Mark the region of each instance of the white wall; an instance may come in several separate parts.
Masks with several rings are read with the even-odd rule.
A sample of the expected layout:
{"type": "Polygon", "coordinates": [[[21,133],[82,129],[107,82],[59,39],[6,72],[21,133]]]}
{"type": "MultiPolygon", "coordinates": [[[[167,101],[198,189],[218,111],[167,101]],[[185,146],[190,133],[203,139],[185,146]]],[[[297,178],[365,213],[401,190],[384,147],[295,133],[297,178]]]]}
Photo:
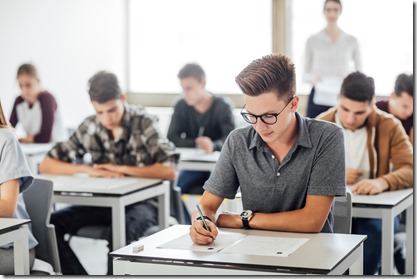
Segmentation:
{"type": "Polygon", "coordinates": [[[125,1],[111,0],[0,0],[0,97],[8,118],[14,99],[20,92],[15,78],[17,69],[20,64],[27,62],[34,63],[39,71],[43,87],[55,95],[62,110],[62,115],[67,126],[76,126],[88,115],[93,113],[87,91],[87,81],[96,72],[100,70],[106,70],[114,72],[119,77],[123,90],[125,86],[125,79],[124,52],[125,48],[124,31],[124,9],[125,1]]]}

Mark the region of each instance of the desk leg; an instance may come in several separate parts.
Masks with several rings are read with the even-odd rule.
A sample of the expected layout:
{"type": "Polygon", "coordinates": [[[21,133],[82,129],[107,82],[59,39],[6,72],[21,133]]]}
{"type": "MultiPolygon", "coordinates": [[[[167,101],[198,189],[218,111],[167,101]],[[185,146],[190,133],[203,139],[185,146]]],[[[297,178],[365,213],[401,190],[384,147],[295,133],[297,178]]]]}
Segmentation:
{"type": "Polygon", "coordinates": [[[26,226],[22,226],[22,227],[14,232],[13,233],[17,235],[17,239],[14,243],[14,259],[15,271],[15,275],[29,275],[29,259],[28,236],[28,229],[26,226]]]}
{"type": "Polygon", "coordinates": [[[363,275],[363,241],[358,249],[358,250],[360,254],[360,257],[353,263],[349,269],[349,275],[363,275]]]}
{"type": "Polygon", "coordinates": [[[164,192],[158,196],[158,214],[159,226],[160,230],[162,230],[169,227],[169,221],[170,211],[169,213],[170,207],[170,186],[168,181],[164,181],[163,184],[164,188],[164,192]]]}
{"type": "Polygon", "coordinates": [[[414,248],[413,237],[413,226],[414,222],[413,217],[413,205],[412,205],[407,208],[406,213],[406,271],[405,275],[414,275],[414,263],[413,252],[414,248]]]}
{"type": "Polygon", "coordinates": [[[125,207],[122,203],[120,199],[116,199],[113,203],[111,209],[112,207],[112,231],[113,247],[113,251],[120,248],[125,246],[126,245],[126,241],[125,214],[125,207]]]}
{"type": "Polygon", "coordinates": [[[382,209],[382,244],[381,267],[381,271],[382,275],[393,275],[393,269],[394,261],[393,263],[394,241],[394,218],[392,210],[388,209],[382,209]]]}

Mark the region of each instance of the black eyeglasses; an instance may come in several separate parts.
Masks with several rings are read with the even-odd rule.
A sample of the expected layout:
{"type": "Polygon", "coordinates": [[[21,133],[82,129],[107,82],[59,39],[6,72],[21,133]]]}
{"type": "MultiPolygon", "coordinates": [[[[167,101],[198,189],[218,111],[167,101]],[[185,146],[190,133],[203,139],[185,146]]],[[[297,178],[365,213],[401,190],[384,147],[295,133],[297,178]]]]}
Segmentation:
{"type": "Polygon", "coordinates": [[[260,115],[255,115],[247,112],[243,112],[246,106],[246,103],[244,106],[241,111],[241,114],[244,120],[248,123],[252,124],[256,124],[258,120],[258,118],[260,118],[262,122],[268,125],[272,125],[276,123],[277,122],[277,118],[282,112],[291,102],[293,100],[294,96],[293,96],[279,113],[268,113],[260,115]]]}

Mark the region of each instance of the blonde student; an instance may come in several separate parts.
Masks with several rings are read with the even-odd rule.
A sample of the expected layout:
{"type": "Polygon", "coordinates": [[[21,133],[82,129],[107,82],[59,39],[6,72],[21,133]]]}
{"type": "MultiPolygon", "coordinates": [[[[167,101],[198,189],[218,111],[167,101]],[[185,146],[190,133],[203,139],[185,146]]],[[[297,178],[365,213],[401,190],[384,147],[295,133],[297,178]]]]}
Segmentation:
{"type": "MultiPolygon", "coordinates": [[[[29,219],[29,215],[26,211],[23,197],[21,193],[26,190],[32,185],[33,177],[31,173],[18,141],[4,115],[0,101],[0,218],[16,218],[29,219]]],[[[0,246],[0,274],[5,275],[10,274],[14,274],[14,253],[12,244],[8,244],[0,246]]],[[[35,258],[35,247],[38,243],[29,229],[29,249],[30,266],[32,266],[35,258]]]]}
{"type": "Polygon", "coordinates": [[[55,98],[51,93],[42,89],[38,72],[34,65],[30,64],[23,64],[18,68],[17,75],[17,80],[22,93],[15,100],[10,118],[10,122],[14,127],[19,123],[27,135],[18,140],[23,143],[44,143],[60,141],[67,138],[67,134],[64,128],[59,111],[59,107],[55,98]]]}

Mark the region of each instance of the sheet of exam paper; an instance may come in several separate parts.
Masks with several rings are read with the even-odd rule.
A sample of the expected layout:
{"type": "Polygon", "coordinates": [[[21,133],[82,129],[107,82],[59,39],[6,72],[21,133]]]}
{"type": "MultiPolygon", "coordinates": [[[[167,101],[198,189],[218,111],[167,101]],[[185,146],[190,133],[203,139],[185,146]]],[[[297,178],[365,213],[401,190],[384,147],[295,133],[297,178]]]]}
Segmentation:
{"type": "Polygon", "coordinates": [[[241,254],[249,255],[272,256],[287,257],[308,241],[308,238],[286,238],[276,237],[254,236],[250,235],[231,245],[222,250],[222,253],[241,254]]]}
{"type": "Polygon", "coordinates": [[[189,234],[185,234],[177,238],[167,242],[157,247],[157,248],[168,249],[175,249],[195,251],[206,252],[218,252],[230,245],[240,240],[241,239],[246,237],[246,235],[238,233],[226,232],[219,230],[219,233],[215,241],[208,245],[198,245],[193,243],[189,234]]]}

